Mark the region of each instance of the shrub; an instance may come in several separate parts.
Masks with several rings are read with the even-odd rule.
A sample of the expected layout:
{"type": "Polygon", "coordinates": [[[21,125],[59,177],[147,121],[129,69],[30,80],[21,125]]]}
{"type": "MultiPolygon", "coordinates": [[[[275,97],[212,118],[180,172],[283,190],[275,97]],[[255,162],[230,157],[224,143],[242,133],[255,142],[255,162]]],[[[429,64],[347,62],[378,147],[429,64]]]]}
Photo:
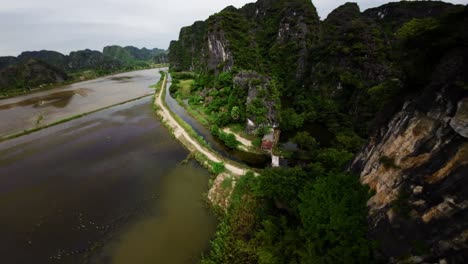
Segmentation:
{"type": "Polygon", "coordinates": [[[170,93],[174,95],[179,89],[179,88],[178,84],[177,84],[173,82],[170,87],[169,90],[170,93]]]}
{"type": "Polygon", "coordinates": [[[232,119],[237,121],[238,119],[239,121],[240,115],[240,108],[238,106],[234,106],[231,111],[231,117],[232,119]]]}
{"type": "Polygon", "coordinates": [[[241,142],[238,142],[234,134],[230,133],[225,133],[221,131],[219,133],[219,138],[224,142],[227,147],[234,149],[236,149],[240,143],[241,142]]]}
{"type": "Polygon", "coordinates": [[[217,162],[212,162],[211,167],[211,172],[216,175],[223,173],[225,170],[225,166],[223,162],[215,163],[217,162]]]}
{"type": "Polygon", "coordinates": [[[401,39],[406,40],[422,34],[428,31],[436,29],[439,25],[438,21],[432,18],[424,18],[420,19],[416,18],[403,25],[397,33],[397,37],[401,39]]]}
{"type": "Polygon", "coordinates": [[[260,147],[262,143],[262,139],[261,138],[258,138],[254,139],[252,143],[253,145],[254,146],[259,148],[260,147]]]}
{"type": "Polygon", "coordinates": [[[220,132],[220,130],[218,126],[217,125],[213,125],[211,128],[211,131],[212,135],[217,136],[219,136],[220,132]]]}

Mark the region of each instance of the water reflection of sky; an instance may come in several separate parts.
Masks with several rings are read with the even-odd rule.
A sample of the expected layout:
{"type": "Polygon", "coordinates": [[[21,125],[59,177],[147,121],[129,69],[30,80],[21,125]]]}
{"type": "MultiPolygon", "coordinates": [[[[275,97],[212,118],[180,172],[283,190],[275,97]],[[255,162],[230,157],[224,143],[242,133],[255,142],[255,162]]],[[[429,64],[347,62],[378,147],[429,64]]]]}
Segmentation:
{"type": "Polygon", "coordinates": [[[60,88],[50,90],[13,98],[0,100],[0,137],[56,122],[60,120],[84,113],[89,112],[136,98],[151,94],[155,91],[149,87],[154,84],[160,79],[159,69],[152,69],[119,74],[94,80],[82,82],[60,88]]]}

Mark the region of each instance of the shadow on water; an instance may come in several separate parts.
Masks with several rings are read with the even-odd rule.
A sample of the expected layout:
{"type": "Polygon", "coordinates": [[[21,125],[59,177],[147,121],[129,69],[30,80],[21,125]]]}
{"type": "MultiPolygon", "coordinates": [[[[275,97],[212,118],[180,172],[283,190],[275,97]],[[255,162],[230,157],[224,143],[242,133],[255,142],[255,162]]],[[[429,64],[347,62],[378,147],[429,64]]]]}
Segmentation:
{"type": "Polygon", "coordinates": [[[107,78],[113,81],[126,82],[128,82],[132,79],[136,77],[141,77],[139,76],[115,76],[117,77],[113,77],[107,78]]]}
{"type": "Polygon", "coordinates": [[[271,164],[271,156],[266,155],[251,153],[235,149],[231,149],[225,146],[225,144],[220,140],[212,135],[210,130],[203,126],[186,111],[171,95],[169,89],[171,83],[169,78],[166,89],[166,96],[165,100],[170,110],[180,117],[188,124],[192,127],[197,134],[205,139],[210,145],[214,150],[222,156],[229,159],[249,166],[254,168],[263,169],[271,164]]]}
{"type": "Polygon", "coordinates": [[[79,95],[83,97],[87,97],[92,91],[91,89],[83,88],[67,91],[62,91],[46,95],[32,98],[18,102],[4,105],[0,105],[0,110],[6,110],[11,109],[17,107],[24,107],[31,106],[35,108],[38,108],[52,106],[58,108],[63,108],[67,106],[75,95],[79,95]]]}

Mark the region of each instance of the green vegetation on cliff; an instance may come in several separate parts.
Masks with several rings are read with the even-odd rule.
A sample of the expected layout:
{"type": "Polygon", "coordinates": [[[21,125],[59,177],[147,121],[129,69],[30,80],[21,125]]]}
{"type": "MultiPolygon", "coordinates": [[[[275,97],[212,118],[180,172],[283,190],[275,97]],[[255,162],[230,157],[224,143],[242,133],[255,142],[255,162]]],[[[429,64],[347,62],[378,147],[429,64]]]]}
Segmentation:
{"type": "MultiPolygon", "coordinates": [[[[282,140],[296,143],[297,149],[280,148],[275,151],[293,161],[300,160],[297,168],[265,170],[259,177],[248,176],[238,180],[227,213],[223,216],[210,253],[203,263],[368,263],[374,261],[374,243],[368,236],[366,200],[370,197],[368,190],[360,185],[357,177],[347,172],[351,161],[371,135],[375,135],[409,101],[424,102],[424,98],[432,96],[440,91],[457,98],[466,96],[466,76],[461,73],[466,68],[452,69],[467,59],[467,7],[429,1],[391,3],[362,12],[356,3],[348,3],[336,9],[325,20],[320,21],[311,2],[300,0],[286,1],[261,0],[239,9],[229,7],[203,21],[182,29],[179,40],[172,42],[169,56],[172,69],[176,71],[194,71],[196,77],[189,98],[189,105],[203,105],[203,112],[219,127],[235,124],[247,126],[247,119],[255,124],[252,133],[277,124],[282,132],[282,140]]],[[[383,257],[405,257],[387,250],[383,257]]],[[[416,106],[428,112],[431,105],[416,106]]],[[[371,238],[383,239],[372,234],[371,238]]],[[[391,163],[382,158],[380,162],[391,163]]]]}

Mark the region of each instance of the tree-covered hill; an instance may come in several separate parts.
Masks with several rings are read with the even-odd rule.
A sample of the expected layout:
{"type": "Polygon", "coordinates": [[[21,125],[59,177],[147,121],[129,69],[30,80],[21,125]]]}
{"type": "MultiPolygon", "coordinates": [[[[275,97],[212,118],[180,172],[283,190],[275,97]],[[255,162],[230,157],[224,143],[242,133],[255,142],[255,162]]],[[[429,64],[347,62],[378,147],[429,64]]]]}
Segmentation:
{"type": "Polygon", "coordinates": [[[115,46],[109,46],[104,48],[103,52],[86,49],[72,52],[68,55],[64,55],[58,52],[45,50],[39,51],[29,51],[21,53],[18,57],[0,57],[0,90],[6,95],[28,90],[40,85],[47,85],[61,82],[65,80],[79,79],[84,76],[90,77],[94,77],[121,71],[126,71],[136,69],[148,68],[155,64],[168,63],[167,51],[160,49],[148,49],[144,48],[140,49],[130,46],[125,47],[115,46]],[[40,70],[33,71],[29,71],[32,61],[36,64],[46,65],[48,70],[44,71],[40,70]],[[51,78],[49,73],[53,68],[59,76],[67,76],[64,78],[51,78]],[[23,68],[25,72],[20,72],[23,68]],[[24,79],[27,75],[28,79],[24,79]]]}
{"type": "Polygon", "coordinates": [[[468,38],[468,7],[436,1],[400,1],[363,11],[354,3],[346,3],[330,13],[326,19],[320,20],[312,3],[307,0],[260,0],[240,8],[228,7],[205,20],[181,29],[179,40],[171,42],[169,60],[173,71],[190,71],[195,81],[187,102],[203,112],[209,121],[220,127],[236,124],[245,127],[253,120],[259,134],[266,132],[262,128],[279,124],[283,140],[295,142],[299,149],[292,152],[279,147],[276,152],[293,160],[300,160],[298,168],[269,169],[257,177],[247,177],[238,182],[206,263],[357,263],[413,261],[460,263],[468,261],[466,236],[468,191],[466,187],[468,133],[466,129],[468,38]],[[359,178],[348,171],[359,175],[362,183],[370,187],[370,194],[357,183],[359,178]]]}

